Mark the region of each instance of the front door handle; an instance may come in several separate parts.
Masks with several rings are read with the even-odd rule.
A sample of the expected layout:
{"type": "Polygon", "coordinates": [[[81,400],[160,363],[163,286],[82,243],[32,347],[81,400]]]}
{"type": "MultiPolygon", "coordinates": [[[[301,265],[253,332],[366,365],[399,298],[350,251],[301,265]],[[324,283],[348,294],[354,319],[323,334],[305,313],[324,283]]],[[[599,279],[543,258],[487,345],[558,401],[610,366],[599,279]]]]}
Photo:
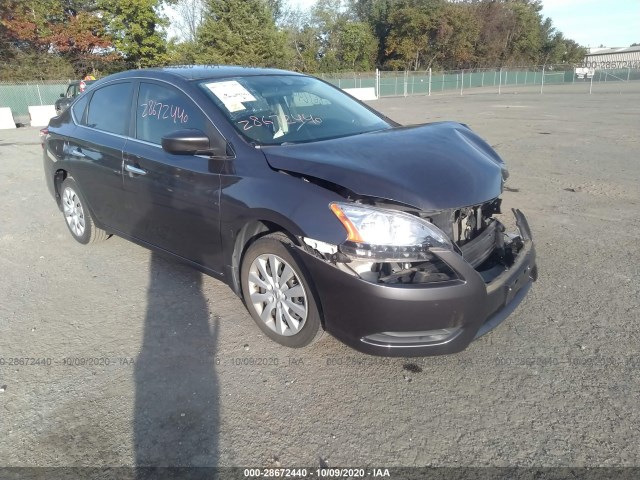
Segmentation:
{"type": "Polygon", "coordinates": [[[127,164],[124,169],[131,173],[138,175],[146,175],[147,171],[129,164],[127,164]]]}

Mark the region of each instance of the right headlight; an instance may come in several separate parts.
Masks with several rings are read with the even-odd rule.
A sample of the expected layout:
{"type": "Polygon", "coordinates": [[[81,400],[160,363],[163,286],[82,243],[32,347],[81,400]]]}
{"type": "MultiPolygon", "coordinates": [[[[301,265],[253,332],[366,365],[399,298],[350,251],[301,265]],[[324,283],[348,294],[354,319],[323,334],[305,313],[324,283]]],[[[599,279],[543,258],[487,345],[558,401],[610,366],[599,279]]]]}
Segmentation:
{"type": "Polygon", "coordinates": [[[334,202],[330,204],[330,208],[343,225],[347,231],[347,241],[341,248],[345,253],[361,257],[372,257],[378,259],[409,261],[426,259],[430,257],[428,253],[429,248],[439,248],[453,250],[453,246],[447,235],[434,225],[426,220],[407,213],[355,204],[334,202]]]}

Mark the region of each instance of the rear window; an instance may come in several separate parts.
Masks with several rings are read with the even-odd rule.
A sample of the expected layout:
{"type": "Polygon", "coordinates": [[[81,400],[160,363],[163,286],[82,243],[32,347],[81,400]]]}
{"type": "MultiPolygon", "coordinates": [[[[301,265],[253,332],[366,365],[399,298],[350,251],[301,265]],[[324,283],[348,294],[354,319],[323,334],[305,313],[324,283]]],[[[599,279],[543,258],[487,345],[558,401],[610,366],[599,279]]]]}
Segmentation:
{"type": "Polygon", "coordinates": [[[72,111],[76,121],[78,124],[85,125],[85,121],[84,114],[86,106],[88,102],[89,95],[84,95],[75,102],[72,107],[72,111]]]}
{"type": "Polygon", "coordinates": [[[128,120],[131,104],[131,94],[132,86],[130,82],[107,85],[95,90],[90,101],[86,125],[89,127],[108,132],[123,135],[127,134],[128,120]]]}

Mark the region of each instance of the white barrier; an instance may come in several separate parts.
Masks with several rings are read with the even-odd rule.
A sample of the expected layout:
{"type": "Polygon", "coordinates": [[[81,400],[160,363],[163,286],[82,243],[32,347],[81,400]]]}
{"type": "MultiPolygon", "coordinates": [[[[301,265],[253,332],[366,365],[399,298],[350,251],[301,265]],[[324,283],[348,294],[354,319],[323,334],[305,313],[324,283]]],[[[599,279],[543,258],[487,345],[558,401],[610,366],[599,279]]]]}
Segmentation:
{"type": "Polygon", "coordinates": [[[375,87],[367,87],[365,88],[348,88],[342,89],[347,93],[362,101],[375,100],[379,97],[376,96],[375,87]]]}
{"type": "Polygon", "coordinates": [[[14,121],[11,109],[8,107],[0,107],[0,129],[7,129],[16,128],[16,125],[14,121]]]}
{"type": "Polygon", "coordinates": [[[49,124],[49,120],[53,117],[56,116],[55,107],[54,105],[43,105],[39,106],[28,106],[29,113],[31,120],[31,126],[46,126],[49,124]]]}

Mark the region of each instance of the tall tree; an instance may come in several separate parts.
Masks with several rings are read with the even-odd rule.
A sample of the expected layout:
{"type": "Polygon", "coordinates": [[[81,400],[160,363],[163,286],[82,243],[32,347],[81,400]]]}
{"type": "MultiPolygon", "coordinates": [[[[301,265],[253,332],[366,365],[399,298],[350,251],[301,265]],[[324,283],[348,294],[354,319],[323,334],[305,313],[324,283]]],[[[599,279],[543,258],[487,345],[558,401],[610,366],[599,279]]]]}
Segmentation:
{"type": "Polygon", "coordinates": [[[387,58],[386,64],[392,68],[416,70],[429,67],[441,54],[438,42],[438,34],[440,30],[440,15],[444,10],[445,2],[437,0],[430,1],[404,0],[395,7],[389,17],[391,27],[387,42],[386,54],[387,58]]]}
{"type": "Polygon", "coordinates": [[[8,0],[0,14],[3,37],[3,57],[14,59],[19,66],[18,71],[47,76],[52,74],[50,67],[58,65],[59,75],[69,77],[78,74],[89,66],[113,58],[111,38],[105,30],[102,17],[96,9],[96,3],[91,1],[83,2],[76,0],[28,0],[22,1],[8,0]],[[39,64],[42,68],[31,68],[31,63],[39,64]]]}
{"type": "Polygon", "coordinates": [[[563,58],[563,63],[576,64],[581,63],[584,61],[587,50],[586,48],[580,45],[575,41],[571,39],[564,38],[565,52],[563,58]]]}
{"type": "Polygon", "coordinates": [[[525,65],[537,61],[543,44],[541,36],[540,26],[542,19],[540,12],[542,7],[538,0],[516,0],[507,4],[509,7],[513,16],[513,26],[509,34],[509,46],[507,50],[510,62],[525,65]]]}
{"type": "Polygon", "coordinates": [[[286,44],[291,53],[291,63],[289,66],[292,70],[314,73],[319,70],[320,35],[320,30],[313,22],[309,11],[296,7],[287,6],[283,11],[281,19],[281,27],[286,36],[286,44]]]}
{"type": "Polygon", "coordinates": [[[111,37],[106,32],[104,24],[99,16],[86,12],[78,12],[77,14],[69,18],[65,22],[57,24],[51,27],[51,34],[49,38],[51,48],[69,59],[73,63],[79,63],[86,64],[104,57],[113,58],[114,54],[109,52],[105,53],[112,45],[111,37]]]}
{"type": "Polygon", "coordinates": [[[376,65],[381,66],[384,64],[387,58],[386,54],[387,50],[387,42],[391,29],[389,18],[394,6],[398,2],[395,0],[350,0],[351,4],[350,8],[357,19],[361,21],[369,23],[377,40],[378,46],[376,65]]]}
{"type": "Polygon", "coordinates": [[[368,24],[356,19],[348,3],[341,0],[319,0],[312,11],[312,22],[316,27],[319,46],[318,54],[321,71],[363,70],[369,70],[375,67],[377,48],[377,40],[368,24]]]}
{"type": "Polygon", "coordinates": [[[198,50],[195,55],[195,59],[199,62],[216,64],[220,63],[241,64],[256,66],[286,66],[289,60],[285,55],[285,35],[276,28],[272,12],[264,0],[206,0],[206,19],[199,28],[197,36],[198,50]]]}
{"type": "Polygon", "coordinates": [[[162,29],[167,24],[167,20],[160,15],[161,0],[98,0],[106,21],[108,32],[112,35],[115,48],[119,51],[130,64],[139,68],[153,66],[167,62],[166,43],[165,35],[162,29]]]}
{"type": "Polygon", "coordinates": [[[274,21],[277,24],[279,24],[285,12],[284,13],[285,6],[284,8],[283,0],[266,0],[267,5],[274,21]]]}
{"type": "Polygon", "coordinates": [[[444,5],[437,21],[436,43],[434,55],[432,57],[434,61],[437,59],[449,68],[468,68],[475,65],[476,55],[475,48],[477,44],[480,32],[480,26],[471,8],[467,5],[456,3],[448,3],[444,5]]]}
{"type": "Polygon", "coordinates": [[[551,18],[546,18],[541,24],[540,28],[541,30],[542,46],[539,53],[538,64],[559,64],[566,63],[570,64],[582,62],[586,53],[586,49],[577,44],[575,41],[565,38],[562,32],[556,30],[553,26],[551,18]]]}
{"type": "Polygon", "coordinates": [[[5,0],[3,7],[0,11],[0,21],[12,46],[26,53],[45,52],[49,50],[49,39],[52,33],[51,26],[64,20],[64,13],[61,2],[57,0],[5,0]]]}
{"type": "Polygon", "coordinates": [[[337,33],[339,48],[339,53],[338,57],[341,63],[342,68],[346,67],[354,71],[362,71],[371,70],[375,65],[378,47],[377,42],[368,24],[363,22],[347,22],[339,29],[337,33]]]}

